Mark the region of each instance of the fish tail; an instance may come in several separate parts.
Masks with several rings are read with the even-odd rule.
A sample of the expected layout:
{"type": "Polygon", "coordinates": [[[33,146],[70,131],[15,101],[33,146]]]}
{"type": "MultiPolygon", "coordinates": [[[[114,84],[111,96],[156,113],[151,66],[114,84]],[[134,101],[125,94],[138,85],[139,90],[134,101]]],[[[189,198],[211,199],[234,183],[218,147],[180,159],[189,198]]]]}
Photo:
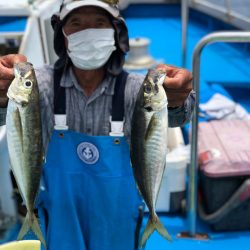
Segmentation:
{"type": "Polygon", "coordinates": [[[45,248],[46,249],[47,249],[45,240],[42,233],[38,220],[35,215],[36,214],[31,213],[27,213],[27,214],[25,218],[24,222],[20,231],[18,235],[17,240],[22,240],[23,238],[28,232],[31,229],[44,246],[45,248]]]}
{"type": "Polygon", "coordinates": [[[148,239],[152,233],[156,230],[157,230],[160,235],[161,235],[166,239],[170,241],[172,241],[171,237],[167,231],[164,226],[160,221],[157,215],[155,214],[148,220],[146,228],[142,236],[141,243],[141,247],[144,248],[148,239]]]}
{"type": "Polygon", "coordinates": [[[41,242],[44,246],[46,250],[47,249],[45,240],[39,224],[38,220],[35,215],[34,213],[33,216],[33,224],[32,222],[31,227],[33,231],[37,237],[41,242]]]}

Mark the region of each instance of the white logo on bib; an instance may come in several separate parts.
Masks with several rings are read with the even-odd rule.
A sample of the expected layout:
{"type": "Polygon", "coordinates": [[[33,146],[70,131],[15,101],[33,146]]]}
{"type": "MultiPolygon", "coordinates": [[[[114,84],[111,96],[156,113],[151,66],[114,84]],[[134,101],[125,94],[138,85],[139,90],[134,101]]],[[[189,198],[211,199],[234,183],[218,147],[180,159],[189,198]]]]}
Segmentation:
{"type": "Polygon", "coordinates": [[[89,164],[94,164],[98,161],[99,157],[99,152],[96,146],[91,143],[87,142],[82,142],[84,143],[80,143],[77,148],[77,153],[79,157],[84,163],[89,164]]]}

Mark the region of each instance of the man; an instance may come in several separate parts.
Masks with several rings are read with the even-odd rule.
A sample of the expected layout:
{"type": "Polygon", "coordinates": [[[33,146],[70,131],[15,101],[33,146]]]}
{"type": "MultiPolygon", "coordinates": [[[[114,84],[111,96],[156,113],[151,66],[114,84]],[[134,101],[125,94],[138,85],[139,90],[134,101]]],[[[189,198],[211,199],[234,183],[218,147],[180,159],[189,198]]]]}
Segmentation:
{"type": "MultiPolygon", "coordinates": [[[[46,153],[46,162],[43,173],[44,185],[45,190],[41,192],[38,204],[40,219],[45,228],[47,245],[49,250],[59,249],[64,250],[73,249],[80,250],[130,250],[135,249],[138,235],[136,231],[139,214],[139,207],[143,204],[137,191],[130,165],[129,148],[127,143],[130,139],[131,119],[137,94],[144,77],[136,74],[128,74],[122,70],[125,55],[129,48],[127,28],[117,8],[117,0],[64,0],[60,12],[52,17],[52,25],[55,31],[54,40],[54,46],[59,59],[54,66],[46,66],[36,70],[37,79],[39,84],[44,145],[46,153]],[[61,115],[67,119],[60,119],[61,115]]],[[[172,66],[161,65],[157,66],[167,71],[168,76],[164,84],[169,104],[169,123],[171,127],[184,125],[190,118],[194,103],[194,92],[190,93],[192,77],[189,71],[172,66]]],[[[23,55],[8,55],[0,58],[0,124],[4,124],[7,102],[6,93],[13,76],[13,63],[27,60],[23,55]]]]}

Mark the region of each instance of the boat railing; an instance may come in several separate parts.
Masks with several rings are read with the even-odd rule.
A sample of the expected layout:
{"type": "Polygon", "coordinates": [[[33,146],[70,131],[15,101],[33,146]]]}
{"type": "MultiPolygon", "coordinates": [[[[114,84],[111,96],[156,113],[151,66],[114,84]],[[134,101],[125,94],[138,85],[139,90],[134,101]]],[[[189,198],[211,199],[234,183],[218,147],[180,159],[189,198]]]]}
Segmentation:
{"type": "Polygon", "coordinates": [[[230,24],[231,24],[238,28],[246,30],[249,30],[250,18],[249,11],[247,11],[249,7],[249,3],[248,0],[241,1],[238,5],[238,1],[233,3],[231,0],[224,0],[224,4],[222,3],[218,3],[218,1],[214,0],[187,0],[189,3],[189,7],[191,7],[198,10],[208,14],[230,24]]]}
{"type": "Polygon", "coordinates": [[[197,179],[198,175],[198,155],[197,151],[198,139],[198,117],[199,107],[200,85],[200,74],[201,54],[204,48],[208,45],[212,43],[224,42],[231,43],[250,43],[250,32],[246,31],[229,31],[227,32],[214,32],[207,35],[202,38],[197,44],[194,50],[192,60],[193,82],[193,88],[196,93],[196,102],[192,120],[191,133],[191,160],[189,168],[189,173],[188,196],[188,213],[189,233],[191,237],[195,237],[196,233],[197,204],[197,193],[198,183],[197,179]]]}
{"type": "Polygon", "coordinates": [[[189,16],[189,10],[188,1],[186,0],[182,0],[181,3],[181,10],[182,28],[182,67],[186,68],[186,63],[187,45],[187,28],[189,16]]]}

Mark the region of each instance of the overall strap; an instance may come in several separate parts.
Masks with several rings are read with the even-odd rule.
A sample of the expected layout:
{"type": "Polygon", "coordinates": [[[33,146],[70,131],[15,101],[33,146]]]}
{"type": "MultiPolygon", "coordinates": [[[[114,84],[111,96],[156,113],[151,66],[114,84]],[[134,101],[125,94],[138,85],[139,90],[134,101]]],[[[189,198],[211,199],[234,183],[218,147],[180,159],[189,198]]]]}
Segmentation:
{"type": "Polygon", "coordinates": [[[57,130],[67,130],[68,128],[67,124],[66,111],[66,99],[65,88],[60,86],[61,79],[65,68],[63,65],[60,65],[60,60],[59,60],[55,63],[54,68],[54,76],[53,74],[54,82],[54,116],[55,124],[54,128],[57,130]]]}
{"type": "Polygon", "coordinates": [[[64,69],[63,67],[61,68],[55,68],[54,71],[54,109],[54,114],[66,114],[66,99],[65,88],[60,86],[60,83],[64,69]]]}
{"type": "MultiPolygon", "coordinates": [[[[120,127],[118,130],[123,130],[124,110],[124,103],[125,87],[128,75],[127,71],[122,71],[117,77],[115,85],[114,94],[112,102],[111,125],[111,132],[113,131],[117,131],[117,125],[120,127]],[[112,130],[112,124],[114,128],[112,130]],[[122,127],[121,129],[121,125],[122,123],[122,127]]],[[[55,67],[54,70],[54,108],[55,120],[59,119],[57,118],[62,118],[62,114],[66,118],[66,97],[65,88],[60,86],[60,83],[64,69],[64,67],[55,67]]]]}
{"type": "Polygon", "coordinates": [[[127,71],[122,71],[118,76],[116,80],[115,86],[113,99],[112,102],[112,111],[110,119],[111,126],[111,130],[109,134],[111,136],[124,136],[124,128],[123,130],[124,124],[124,111],[125,101],[124,103],[125,97],[124,99],[125,93],[125,87],[128,75],[127,71]]]}
{"type": "Polygon", "coordinates": [[[125,87],[128,75],[128,72],[124,71],[122,71],[118,76],[116,80],[114,92],[114,94],[112,102],[112,121],[123,121],[124,119],[124,103],[125,97],[124,99],[125,93],[125,87]]]}

